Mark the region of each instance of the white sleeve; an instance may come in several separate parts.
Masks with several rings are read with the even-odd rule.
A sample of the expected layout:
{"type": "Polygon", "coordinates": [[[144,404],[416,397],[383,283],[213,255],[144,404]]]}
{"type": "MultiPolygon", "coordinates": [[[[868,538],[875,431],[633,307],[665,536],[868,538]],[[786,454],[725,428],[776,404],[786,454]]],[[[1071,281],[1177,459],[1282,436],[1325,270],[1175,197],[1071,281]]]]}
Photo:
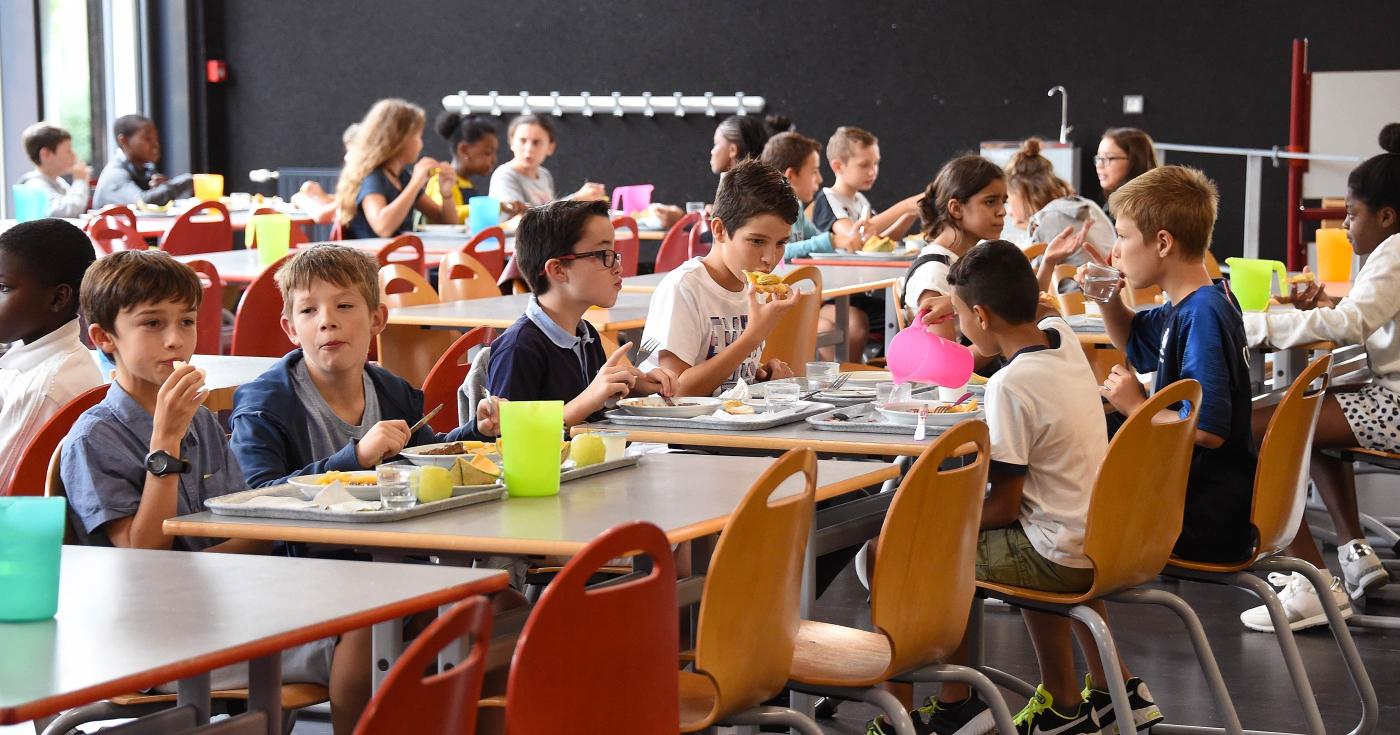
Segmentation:
{"type": "Polygon", "coordinates": [[[502,202],[523,202],[527,200],[514,172],[506,165],[500,165],[492,174],[489,184],[488,195],[502,202]]]}
{"type": "Polygon", "coordinates": [[[1033,407],[1024,401],[1015,391],[1007,390],[1002,381],[991,381],[986,390],[985,418],[989,429],[992,461],[1021,466],[1029,465],[1031,449],[1035,440],[1034,434],[1037,429],[1033,407]]]}
{"type": "Polygon", "coordinates": [[[705,327],[706,316],[702,313],[697,302],[684,286],[683,279],[669,283],[664,283],[653,292],[642,337],[642,344],[654,340],[658,346],[655,353],[638,367],[644,371],[657,367],[659,363],[658,358],[661,351],[669,352],[688,365],[694,367],[706,352],[708,331],[705,327]]]}
{"type": "Polygon", "coordinates": [[[1392,236],[1371,254],[1347,296],[1334,307],[1288,312],[1245,314],[1246,340],[1252,346],[1269,345],[1282,348],[1318,341],[1329,341],[1346,345],[1361,344],[1380,327],[1395,320],[1400,313],[1400,236],[1392,236]]]}
{"type": "Polygon", "coordinates": [[[910,275],[906,282],[904,290],[905,306],[914,311],[918,311],[920,298],[926,291],[934,291],[944,295],[950,292],[947,278],[950,268],[948,264],[937,261],[930,261],[923,264],[910,275]]]}

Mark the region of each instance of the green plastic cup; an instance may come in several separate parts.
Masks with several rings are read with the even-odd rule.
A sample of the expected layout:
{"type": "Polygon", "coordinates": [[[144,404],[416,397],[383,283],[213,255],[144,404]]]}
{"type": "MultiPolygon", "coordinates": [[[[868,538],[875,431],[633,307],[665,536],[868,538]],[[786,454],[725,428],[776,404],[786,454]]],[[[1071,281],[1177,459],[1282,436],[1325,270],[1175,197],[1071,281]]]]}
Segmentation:
{"type": "Polygon", "coordinates": [[[61,497],[0,497],[0,591],[0,622],[25,622],[52,618],[57,611],[61,554],[67,501],[61,497]]]}
{"type": "Polygon", "coordinates": [[[500,404],[501,435],[505,440],[503,448],[504,479],[508,494],[518,497],[534,497],[558,495],[560,485],[561,443],[563,432],[563,401],[510,401],[500,404]]]}
{"type": "Polygon", "coordinates": [[[258,250],[259,260],[265,266],[277,262],[289,252],[291,221],[286,214],[255,214],[251,219],[248,231],[252,236],[248,244],[249,247],[254,247],[258,250]]]}

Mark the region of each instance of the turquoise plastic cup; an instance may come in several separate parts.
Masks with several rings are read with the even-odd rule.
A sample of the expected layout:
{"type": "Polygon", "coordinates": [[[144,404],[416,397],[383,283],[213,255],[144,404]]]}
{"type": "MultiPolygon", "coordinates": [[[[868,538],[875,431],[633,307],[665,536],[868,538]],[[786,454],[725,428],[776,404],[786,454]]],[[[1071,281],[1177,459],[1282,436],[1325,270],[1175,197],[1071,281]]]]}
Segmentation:
{"type": "Polygon", "coordinates": [[[14,215],[17,222],[23,222],[47,218],[49,210],[49,194],[41,189],[26,185],[13,185],[12,192],[15,207],[14,215]]]}
{"type": "Polygon", "coordinates": [[[63,497],[0,497],[0,591],[0,622],[25,622],[52,618],[57,612],[61,554],[67,502],[63,497]]]}
{"type": "Polygon", "coordinates": [[[468,221],[469,234],[474,235],[485,229],[499,224],[500,206],[500,201],[490,196],[475,196],[468,199],[469,208],[468,221]]]}

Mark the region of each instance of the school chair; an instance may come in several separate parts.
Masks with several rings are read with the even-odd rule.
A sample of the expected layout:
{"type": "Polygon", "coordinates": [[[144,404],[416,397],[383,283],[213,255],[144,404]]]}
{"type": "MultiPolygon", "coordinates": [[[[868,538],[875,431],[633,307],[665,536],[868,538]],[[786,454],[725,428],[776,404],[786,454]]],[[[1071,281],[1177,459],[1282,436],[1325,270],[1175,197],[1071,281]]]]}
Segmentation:
{"type": "Polygon", "coordinates": [[[90,389],[73,398],[42,424],[38,430],[23,449],[8,486],[0,494],[7,496],[43,496],[50,461],[58,447],[80,415],[103,400],[110,385],[104,384],[90,389]]]}
{"type": "MultiPolygon", "coordinates": [[[[288,243],[290,249],[295,249],[299,246],[311,242],[300,224],[291,223],[288,243]]],[[[260,207],[252,212],[249,219],[249,226],[245,233],[251,230],[251,217],[259,215],[276,214],[282,213],[272,207],[260,207]]],[[[256,239],[246,235],[245,241],[250,249],[257,249],[256,239]]]]}
{"type": "Polygon", "coordinates": [[[222,355],[223,312],[223,284],[215,266],[207,260],[193,260],[186,263],[200,278],[202,289],[202,298],[197,317],[197,338],[195,354],[222,355]]]}
{"type": "Polygon", "coordinates": [[[421,275],[425,275],[427,271],[423,243],[416,235],[405,233],[393,238],[376,253],[376,261],[381,268],[393,264],[403,265],[412,269],[421,275]]]}
{"type": "Polygon", "coordinates": [[[1043,256],[1048,247],[1048,243],[1038,242],[1026,247],[1022,251],[1026,258],[1034,264],[1037,259],[1043,256]]]}
{"type": "Polygon", "coordinates": [[[1204,264],[1208,274],[1212,280],[1223,278],[1223,273],[1217,260],[1213,253],[1208,248],[1204,253],[1204,264]]]}
{"type": "MultiPolygon", "coordinates": [[[[1093,566],[1093,584],[1084,593],[1054,593],[988,581],[976,582],[983,595],[1001,599],[1013,605],[1071,617],[1089,629],[1105,669],[1117,723],[1132,723],[1133,717],[1118,662],[1117,645],[1104,620],[1084,602],[1101,599],[1117,602],[1162,604],[1172,610],[1186,626],[1217,710],[1232,733],[1241,733],[1238,719],[1198,617],[1185,601],[1165,590],[1139,588],[1163,572],[1182,527],[1187,483],[1201,398],[1201,387],[1195,380],[1182,380],[1162,388],[1128,418],[1112,439],[1093,488],[1083,535],[1084,553],[1093,566]],[[1187,416],[1168,408],[1179,404],[1189,407],[1187,416]]],[[[1035,686],[976,661],[976,665],[996,683],[1028,697],[1034,695],[1035,686]]],[[[976,658],[981,652],[981,605],[975,605],[970,623],[970,650],[976,658]]]]}
{"type": "MultiPolygon", "coordinates": [[[[422,386],[427,376],[439,359],[461,334],[455,331],[423,328],[417,325],[387,325],[377,338],[379,364],[417,388],[422,386]]],[[[379,273],[380,300],[390,309],[440,303],[437,294],[422,275],[408,266],[396,263],[382,266],[379,273]]]]}
{"type": "Polygon", "coordinates": [[[979,527],[990,457],[988,428],[982,421],[968,420],[957,423],[926,448],[902,480],[889,507],[877,541],[871,586],[870,625],[873,631],[807,620],[801,622],[790,675],[790,689],[865,702],[881,709],[899,733],[914,733],[907,709],[880,685],[888,681],[909,682],[958,681],[974,686],[992,711],[1002,732],[1015,732],[1010,711],[992,681],[967,666],[941,665],[957,649],[963,637],[975,591],[975,566],[979,527]],[[968,457],[967,448],[975,448],[975,456],[968,457]]]}
{"type": "Polygon", "coordinates": [[[1379,710],[1375,692],[1346,624],[1330,592],[1331,572],[1324,574],[1310,564],[1283,554],[1294,536],[1305,509],[1308,479],[1308,455],[1329,380],[1330,354],[1315,359],[1290,386],[1271,417],[1258,456],[1249,521],[1257,533],[1255,546],[1249,557],[1236,563],[1210,563],[1190,561],[1173,556],[1164,572],[1169,577],[1241,588],[1260,598],[1268,610],[1307,732],[1325,732],[1323,722],[1304,664],[1275,589],[1255,574],[1262,572],[1281,573],[1302,572],[1317,591],[1362,706],[1362,723],[1354,732],[1367,732],[1375,725],[1379,710]]]}
{"type": "MultiPolygon", "coordinates": [[[[672,551],[664,532],[649,523],[632,521],[604,531],[566,564],[540,596],[521,632],[511,663],[504,700],[506,731],[512,735],[541,735],[557,733],[675,733],[680,719],[676,654],[679,646],[675,571],[672,551]],[[611,559],[639,552],[650,560],[650,570],[606,585],[589,587],[589,580],[611,559]]],[[[503,701],[496,697],[483,705],[495,705],[503,701]]]]}
{"type": "Polygon", "coordinates": [[[159,248],[174,256],[227,251],[232,249],[232,223],[227,208],[219,202],[201,202],[178,217],[173,225],[159,239],[159,248]]]}
{"type": "Polygon", "coordinates": [[[466,254],[470,255],[483,264],[494,277],[500,278],[505,268],[506,260],[505,252],[506,244],[506,235],[500,226],[486,227],[475,235],[460,251],[466,254]],[[495,240],[498,245],[494,248],[483,248],[484,243],[491,240],[495,240]]]}
{"type": "MultiPolygon", "coordinates": [[[[471,348],[488,345],[493,331],[486,327],[477,327],[457,338],[438,359],[423,381],[424,414],[439,405],[450,406],[456,404],[458,390],[464,383],[472,367],[472,360],[468,357],[471,348]]],[[[428,423],[437,433],[448,433],[462,424],[454,422],[451,413],[444,411],[437,414],[428,423]]]]}
{"type": "Polygon", "coordinates": [[[621,216],[611,220],[615,231],[625,229],[630,230],[631,237],[615,239],[614,247],[621,257],[622,261],[622,274],[624,278],[638,275],[640,252],[640,239],[639,228],[635,219],[629,216],[621,216]]]}
{"type": "Polygon", "coordinates": [[[690,247],[689,242],[689,230],[695,229],[702,215],[697,212],[691,212],[681,217],[666,233],[659,248],[653,270],[657,273],[664,273],[673,270],[688,259],[690,247]]]}
{"type": "Polygon", "coordinates": [[[472,256],[460,251],[454,251],[445,256],[439,267],[438,290],[440,302],[447,302],[501,296],[496,279],[482,263],[472,256]]]}
{"type": "Polygon", "coordinates": [[[117,250],[136,249],[144,249],[148,247],[146,240],[139,234],[136,217],[130,208],[124,205],[109,205],[95,214],[85,227],[85,231],[101,254],[109,254],[117,250]]]}
{"type": "Polygon", "coordinates": [[[509,290],[512,294],[530,293],[529,283],[519,269],[516,259],[512,256],[505,266],[497,282],[499,288],[509,290]]]}
{"type": "Polygon", "coordinates": [[[241,356],[282,357],[296,348],[281,328],[283,302],[280,291],[275,281],[275,274],[292,256],[288,255],[263,271],[250,285],[241,298],[235,313],[230,354],[241,356]]]}
{"type": "Polygon", "coordinates": [[[817,465],[815,454],[808,448],[789,450],[760,476],[726,523],[711,557],[700,604],[693,671],[679,671],[680,731],[694,732],[716,725],[786,725],[805,735],[820,735],[820,728],[808,717],[788,708],[761,705],[785,689],[798,639],[802,571],[813,520],[817,465]],[[803,481],[800,491],[774,499],[770,498],[784,481],[799,475],[803,481]]]}
{"type": "Polygon", "coordinates": [[[698,224],[690,228],[687,240],[687,249],[689,258],[702,257],[710,252],[711,246],[703,241],[703,235],[708,229],[698,224]]]}
{"type": "Polygon", "coordinates": [[[815,358],[817,346],[817,332],[821,307],[822,274],[816,266],[801,266],[784,275],[783,281],[795,290],[792,296],[797,301],[780,319],[766,341],[760,358],[764,363],[773,359],[781,359],[789,365],[796,376],[804,376],[806,363],[815,358]],[[812,292],[797,292],[796,285],[802,281],[809,281],[815,286],[812,292]]]}
{"type": "Polygon", "coordinates": [[[486,657],[492,626],[491,602],[484,596],[474,596],[457,604],[427,627],[402,654],[366,707],[354,731],[355,735],[385,735],[410,732],[426,735],[471,735],[476,729],[477,703],[486,666],[486,657]],[[436,663],[437,654],[465,637],[471,640],[471,651],[464,659],[447,670],[424,674],[436,663]]]}
{"type": "Polygon", "coordinates": [[[1141,306],[1160,304],[1165,295],[1160,286],[1150,285],[1136,289],[1129,287],[1121,289],[1120,296],[1124,304],[1131,309],[1141,306]]]}

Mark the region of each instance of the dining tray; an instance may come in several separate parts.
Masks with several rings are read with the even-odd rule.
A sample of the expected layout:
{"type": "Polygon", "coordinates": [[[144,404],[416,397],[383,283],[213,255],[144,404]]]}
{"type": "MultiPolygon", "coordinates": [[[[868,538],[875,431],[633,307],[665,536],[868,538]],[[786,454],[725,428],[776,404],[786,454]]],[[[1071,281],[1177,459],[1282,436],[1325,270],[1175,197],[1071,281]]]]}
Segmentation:
{"type": "Polygon", "coordinates": [[[499,483],[457,494],[444,500],[415,505],[409,508],[338,512],[315,507],[303,508],[281,507],[247,507],[243,504],[251,498],[265,496],[302,498],[300,491],[291,485],[280,485],[247,490],[206,500],[206,507],[215,514],[247,517],[361,523],[371,523],[403,520],[499,499],[505,492],[505,487],[499,483]]]}
{"type": "Polygon", "coordinates": [[[768,429],[800,421],[806,418],[832,410],[836,407],[829,403],[809,401],[803,403],[795,410],[786,410],[772,414],[768,413],[754,414],[752,419],[717,419],[710,415],[686,418],[639,416],[620,410],[609,411],[604,414],[609,422],[620,426],[659,427],[690,429],[706,429],[744,431],[755,431],[768,429]]]}
{"type": "MultiPolygon", "coordinates": [[[[824,431],[856,432],[900,435],[913,437],[918,426],[890,422],[876,410],[873,404],[865,404],[859,406],[837,409],[806,418],[807,423],[814,429],[824,431]],[[833,420],[832,416],[837,413],[850,417],[850,420],[833,420]]],[[[926,424],[925,431],[927,437],[936,436],[950,427],[931,424],[926,424]]]]}

